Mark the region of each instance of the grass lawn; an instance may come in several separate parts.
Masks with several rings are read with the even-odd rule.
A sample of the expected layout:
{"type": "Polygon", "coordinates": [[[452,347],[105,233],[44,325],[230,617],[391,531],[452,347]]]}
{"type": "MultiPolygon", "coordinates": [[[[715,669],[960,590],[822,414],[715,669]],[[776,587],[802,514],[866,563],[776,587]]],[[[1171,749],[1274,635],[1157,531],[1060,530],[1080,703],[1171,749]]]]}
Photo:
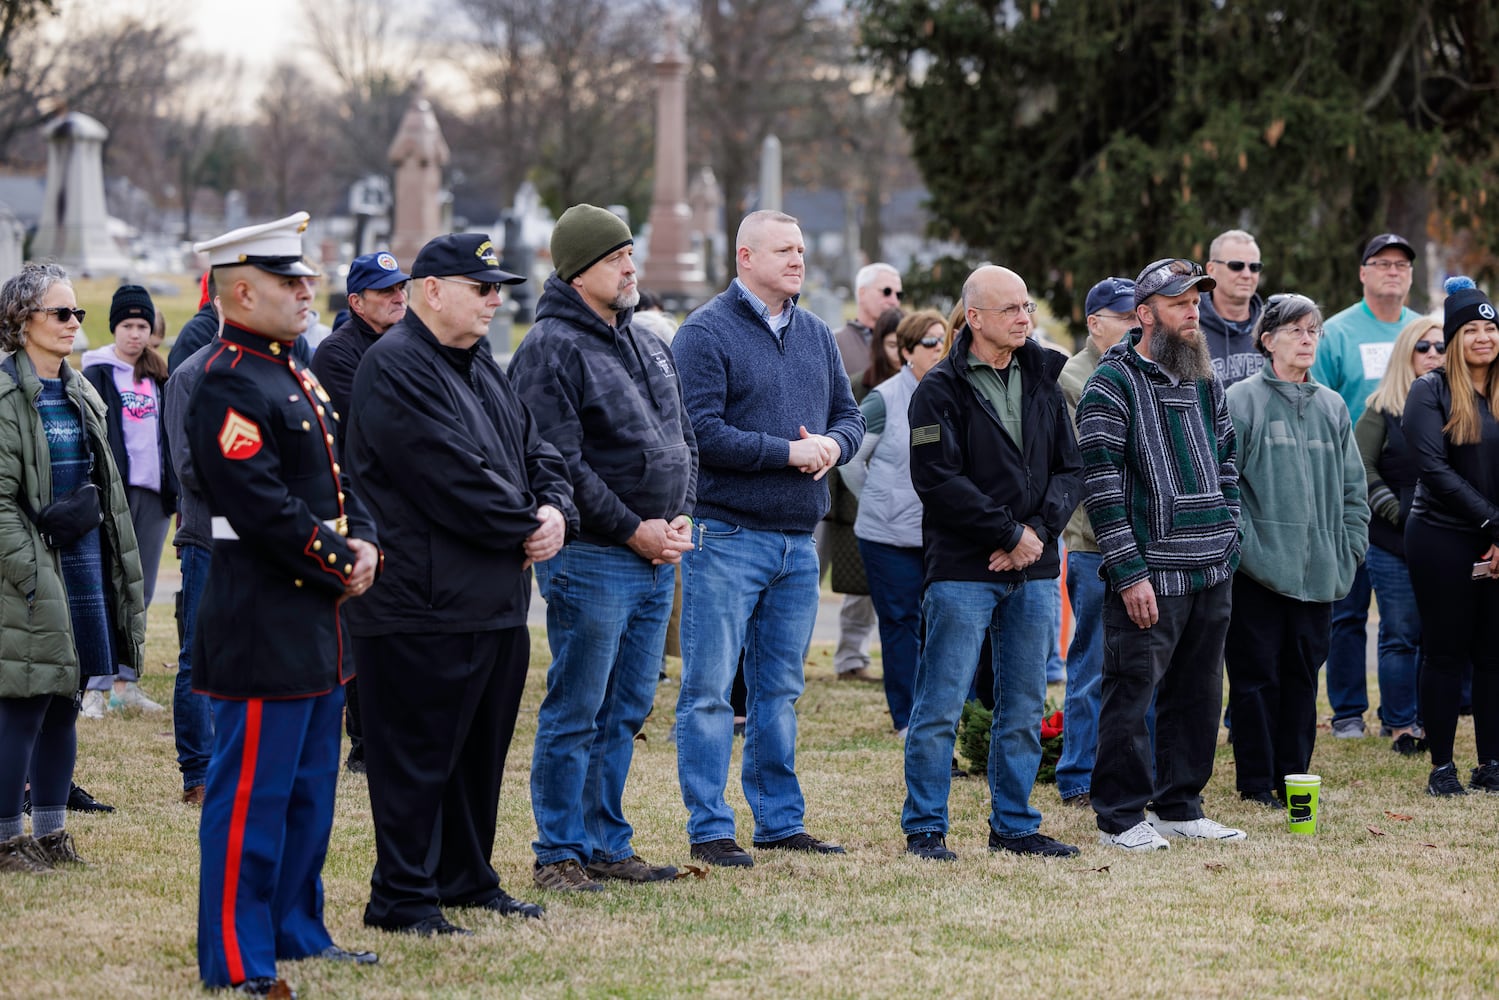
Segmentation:
{"type": "MultiPolygon", "coordinates": [[[[1499,990],[1499,909],[1494,906],[1498,796],[1439,802],[1423,794],[1427,762],[1398,757],[1378,738],[1342,741],[1322,732],[1312,767],[1324,777],[1320,835],[1288,835],[1284,815],[1241,803],[1232,792],[1232,749],[1222,745],[1206,804],[1211,816],[1250,831],[1239,845],[1185,845],[1139,858],[1097,845],[1092,815],[1061,810],[1052,785],[1035,790],[1046,832],[1082,846],[1081,856],[1060,862],[993,856],[986,851],[987,790],[981,778],[955,782],[951,800],[956,865],[903,857],[901,747],[890,732],[878,686],[834,682],[828,648],[814,648],[800,710],[799,760],[811,832],[846,844],[847,857],[758,856],[754,870],[720,871],[651,886],[620,886],[584,899],[539,893],[530,884],[528,765],[547,657],[538,632],[522,716],[507,768],[494,862],[510,892],[548,905],[544,922],[452,913],[478,935],[461,940],[384,936],[360,924],[374,855],[365,778],[344,773],[325,878],[327,923],[344,946],[379,950],[380,965],[362,970],[313,962],[280,967],[304,997],[802,996],[1480,996],[1499,990]]],[[[180,787],[169,717],[80,719],[78,781],[119,812],[69,818],[88,868],[50,877],[0,877],[0,996],[201,998],[194,961],[198,812],[178,802],[180,787]]],[[[636,755],[626,802],[646,858],[685,866],[688,859],[673,747],[666,739],[677,687],[664,682],[636,755]]],[[[152,614],[145,686],[156,700],[169,703],[176,636],[166,593],[152,614]]],[[[739,840],[751,840],[750,818],[736,781],[729,794],[741,820],[739,840]]],[[[1472,767],[1472,728],[1466,719],[1459,732],[1459,767],[1472,767]]]]}

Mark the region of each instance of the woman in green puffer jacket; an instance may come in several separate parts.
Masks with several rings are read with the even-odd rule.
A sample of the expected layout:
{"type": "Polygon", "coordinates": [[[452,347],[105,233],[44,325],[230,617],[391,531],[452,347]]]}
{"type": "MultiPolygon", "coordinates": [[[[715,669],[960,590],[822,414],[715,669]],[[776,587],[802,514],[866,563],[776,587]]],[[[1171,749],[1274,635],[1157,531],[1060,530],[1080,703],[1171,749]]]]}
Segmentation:
{"type": "Polygon", "coordinates": [[[104,403],[68,361],[83,316],[65,271],[54,264],[29,264],[0,289],[0,870],[42,872],[79,859],[64,823],[77,747],[76,728],[80,689],[89,676],[114,673],[119,662],[141,668],[145,623],[141,565],[124,489],[107,444],[104,403]],[[98,515],[55,523],[54,502],[86,495],[96,489],[98,515]],[[21,806],[28,773],[31,781],[32,836],[24,834],[21,806]]]}

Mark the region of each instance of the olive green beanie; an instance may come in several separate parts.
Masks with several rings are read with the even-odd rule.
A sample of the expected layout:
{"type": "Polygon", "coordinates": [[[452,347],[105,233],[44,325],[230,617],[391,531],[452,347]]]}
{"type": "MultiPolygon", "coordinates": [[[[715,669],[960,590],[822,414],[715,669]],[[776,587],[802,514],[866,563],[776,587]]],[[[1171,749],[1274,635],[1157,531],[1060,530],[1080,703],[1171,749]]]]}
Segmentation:
{"type": "Polygon", "coordinates": [[[605,209],[587,204],[580,204],[567,209],[556,223],[551,236],[551,255],[558,277],[565,282],[569,282],[600,260],[622,247],[634,242],[629,228],[619,217],[605,209]]]}

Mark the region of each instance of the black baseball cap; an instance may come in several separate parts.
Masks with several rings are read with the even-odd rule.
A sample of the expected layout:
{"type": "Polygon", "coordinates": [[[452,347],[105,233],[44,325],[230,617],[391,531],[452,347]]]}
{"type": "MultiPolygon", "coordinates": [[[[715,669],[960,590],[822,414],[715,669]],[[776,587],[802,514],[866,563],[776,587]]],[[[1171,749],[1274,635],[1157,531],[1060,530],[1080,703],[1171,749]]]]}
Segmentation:
{"type": "Polygon", "coordinates": [[[434,238],[421,248],[411,268],[412,278],[463,276],[480,281],[502,284],[524,283],[526,277],[501,270],[489,235],[482,233],[455,233],[434,238]]]}
{"type": "Polygon", "coordinates": [[[1395,247],[1403,251],[1409,260],[1414,261],[1417,253],[1405,238],[1397,234],[1391,233],[1385,233],[1376,236],[1369,241],[1364,250],[1361,259],[1361,265],[1365,264],[1374,256],[1383,250],[1391,247],[1395,247]]]}

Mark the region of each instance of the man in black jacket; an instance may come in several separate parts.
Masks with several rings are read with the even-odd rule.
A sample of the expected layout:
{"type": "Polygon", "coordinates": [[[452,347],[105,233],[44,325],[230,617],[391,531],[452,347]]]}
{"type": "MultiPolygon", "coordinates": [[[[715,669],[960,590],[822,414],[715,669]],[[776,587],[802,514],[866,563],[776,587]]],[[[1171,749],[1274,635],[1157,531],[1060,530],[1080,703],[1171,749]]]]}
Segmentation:
{"type": "Polygon", "coordinates": [[[364,920],[370,926],[425,935],[467,933],[444,919],[439,906],[473,907],[539,918],[542,908],[513,899],[501,889],[491,863],[501,779],[527,671],[530,565],[554,556],[578,522],[565,462],[544,439],[487,348],[484,336],[500,302],[499,285],[524,280],[500,269],[489,239],[484,234],[452,234],[429,241],[414,260],[410,312],[367,350],[355,377],[349,409],[348,461],[355,484],[381,526],[385,563],[381,581],[351,610],[350,630],[360,671],[363,722],[380,737],[365,744],[377,858],[364,920]]]}
{"type": "Polygon", "coordinates": [[[1028,803],[1041,758],[1039,730],[1044,707],[1047,651],[1057,644],[1048,597],[1060,572],[1057,541],[1080,497],[1082,462],[1057,378],[1068,359],[1029,340],[1035,308],[1023,280],[1008,268],[986,265],[973,272],[963,289],[966,320],[948,356],[920,381],[910,404],[912,482],[923,503],[926,634],[905,751],[906,800],[901,821],[910,854],[935,860],[955,860],[945,841],[951,758],[957,725],[986,630],[991,638],[995,695],[989,762],[992,800],[989,848],[1025,855],[1070,856],[1078,850],[1039,833],[1041,814],[1028,803]]]}
{"type": "Polygon", "coordinates": [[[599,891],[598,878],[648,883],[672,878],[675,867],[650,864],[636,855],[621,803],[635,739],[653,703],[674,593],[675,567],[692,544],[690,511],[695,503],[696,445],[670,351],[658,337],[630,324],[637,295],[632,234],[624,222],[606,210],[587,204],[571,207],[559,218],[550,241],[555,270],[537,303],[537,322],[517,350],[509,372],[544,437],[565,457],[574,486],[582,533],[553,559],[536,565],[538,584],[547,604],[547,633],[552,655],[532,762],[531,795],[538,830],[534,879],[540,887],[564,891],[599,891]]]}
{"type": "MultiPolygon", "coordinates": [[[[409,276],[401,270],[395,257],[386,250],[356,257],[351,263],[346,281],[346,293],[349,315],[318,347],[310,367],[327,392],[335,413],[347,413],[355,373],[363,356],[375,340],[406,315],[409,276]]],[[[365,772],[364,742],[357,675],[346,687],[346,729],[350,738],[350,749],[345,765],[350,771],[365,772]]],[[[336,445],[343,454],[346,423],[340,421],[335,429],[336,445]]]]}

